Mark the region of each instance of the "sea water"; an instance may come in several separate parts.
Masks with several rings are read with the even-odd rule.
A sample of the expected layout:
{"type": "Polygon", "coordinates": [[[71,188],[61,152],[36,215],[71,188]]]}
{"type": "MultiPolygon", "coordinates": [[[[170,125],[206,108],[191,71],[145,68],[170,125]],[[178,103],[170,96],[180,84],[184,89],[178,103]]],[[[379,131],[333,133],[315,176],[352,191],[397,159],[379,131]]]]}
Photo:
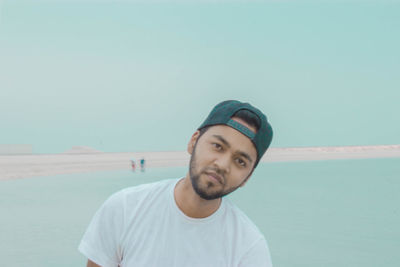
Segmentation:
{"type": "MultiPolygon", "coordinates": [[[[257,225],[267,238],[275,267],[291,267],[296,266],[313,267],[348,266],[354,267],[399,266],[400,258],[400,159],[369,159],[365,160],[340,160],[305,162],[261,163],[247,184],[229,196],[257,225]]],[[[0,252],[1,266],[16,267],[85,266],[86,258],[79,253],[77,248],[81,238],[92,216],[106,198],[111,194],[123,188],[163,179],[184,177],[188,168],[179,168],[159,168],[149,169],[145,172],[115,171],[10,180],[0,182],[0,252]]]]}

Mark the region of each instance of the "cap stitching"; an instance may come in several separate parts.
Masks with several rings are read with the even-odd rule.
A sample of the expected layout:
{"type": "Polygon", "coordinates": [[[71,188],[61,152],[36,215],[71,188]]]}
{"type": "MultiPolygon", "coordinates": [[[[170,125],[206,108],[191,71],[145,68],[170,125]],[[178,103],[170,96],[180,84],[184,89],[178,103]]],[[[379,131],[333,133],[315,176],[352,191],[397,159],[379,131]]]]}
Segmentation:
{"type": "Polygon", "coordinates": [[[227,122],[227,126],[228,125],[232,127],[241,132],[251,139],[253,139],[254,138],[256,134],[249,129],[247,127],[240,123],[231,119],[227,122]]]}

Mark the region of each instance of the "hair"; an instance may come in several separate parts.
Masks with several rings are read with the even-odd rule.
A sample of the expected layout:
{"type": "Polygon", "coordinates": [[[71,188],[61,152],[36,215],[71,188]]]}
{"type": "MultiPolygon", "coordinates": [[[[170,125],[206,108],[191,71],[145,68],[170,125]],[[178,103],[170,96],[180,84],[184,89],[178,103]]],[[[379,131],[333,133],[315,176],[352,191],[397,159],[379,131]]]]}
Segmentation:
{"type": "MultiPolygon", "coordinates": [[[[239,119],[241,119],[251,126],[257,129],[255,130],[257,131],[261,128],[261,123],[260,119],[257,115],[252,112],[248,110],[243,109],[238,111],[231,117],[241,118],[239,119]]],[[[209,129],[212,125],[199,129],[199,136],[197,140],[209,129]]],[[[254,165],[253,169],[250,174],[254,171],[254,169],[258,164],[260,159],[257,152],[257,158],[254,165]]]]}
{"type": "Polygon", "coordinates": [[[239,118],[243,120],[248,124],[253,127],[256,128],[257,132],[260,129],[261,125],[260,119],[257,115],[252,112],[248,110],[242,109],[244,110],[240,110],[233,115],[233,117],[235,117],[239,118]]]}

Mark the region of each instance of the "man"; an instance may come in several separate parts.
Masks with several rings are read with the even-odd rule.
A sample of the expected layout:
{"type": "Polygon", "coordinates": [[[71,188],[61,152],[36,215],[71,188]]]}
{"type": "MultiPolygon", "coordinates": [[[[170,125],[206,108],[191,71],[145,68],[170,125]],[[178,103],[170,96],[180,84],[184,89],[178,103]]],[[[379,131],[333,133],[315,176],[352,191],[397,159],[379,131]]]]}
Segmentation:
{"type": "Polygon", "coordinates": [[[125,267],[142,266],[151,267],[188,266],[193,267],[230,266],[268,267],[272,266],[268,247],[265,238],[249,218],[224,196],[245,185],[259,161],[271,143],[272,137],[272,129],[264,114],[256,108],[247,103],[231,100],[219,103],[211,112],[204,122],[192,136],[188,144],[187,150],[191,155],[189,171],[183,179],[166,180],[155,183],[142,185],[125,189],[111,196],[96,213],[81,242],[79,249],[88,259],[87,267],[114,267],[118,266],[125,267]]]}
{"type": "Polygon", "coordinates": [[[142,173],[143,172],[145,171],[145,159],[143,158],[140,159],[140,165],[142,173]]]}

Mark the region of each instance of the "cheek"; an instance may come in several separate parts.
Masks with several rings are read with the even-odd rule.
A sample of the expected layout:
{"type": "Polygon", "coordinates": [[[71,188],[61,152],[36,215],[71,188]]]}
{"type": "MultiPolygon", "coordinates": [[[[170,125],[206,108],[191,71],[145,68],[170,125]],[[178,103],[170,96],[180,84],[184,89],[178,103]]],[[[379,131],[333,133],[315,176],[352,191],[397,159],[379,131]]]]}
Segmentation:
{"type": "Polygon", "coordinates": [[[209,153],[203,153],[205,152],[201,149],[197,148],[196,149],[192,155],[193,159],[194,159],[193,164],[194,162],[194,166],[193,166],[196,171],[201,171],[208,163],[207,159],[207,155],[209,155],[209,153]]]}
{"type": "Polygon", "coordinates": [[[246,179],[250,172],[246,170],[238,169],[230,169],[232,170],[230,176],[231,184],[239,184],[244,180],[246,179]]]}
{"type": "Polygon", "coordinates": [[[207,163],[214,160],[216,156],[215,151],[212,150],[205,147],[200,147],[196,152],[196,161],[200,163],[207,163]]]}
{"type": "Polygon", "coordinates": [[[247,178],[251,173],[251,170],[253,169],[246,169],[244,170],[238,171],[238,179],[242,181],[246,180],[247,178]]]}

